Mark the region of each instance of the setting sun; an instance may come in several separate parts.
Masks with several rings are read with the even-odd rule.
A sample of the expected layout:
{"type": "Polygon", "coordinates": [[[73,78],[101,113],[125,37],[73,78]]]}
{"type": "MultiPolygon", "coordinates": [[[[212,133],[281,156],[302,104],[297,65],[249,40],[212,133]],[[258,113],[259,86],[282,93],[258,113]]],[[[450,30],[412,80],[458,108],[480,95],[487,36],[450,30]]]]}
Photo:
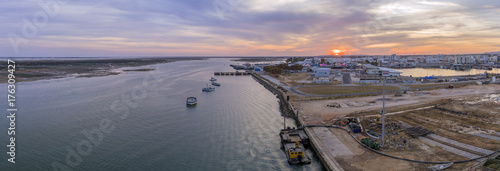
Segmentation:
{"type": "Polygon", "coordinates": [[[330,51],[333,53],[333,54],[338,56],[338,54],[339,56],[342,51],[337,49],[334,49],[330,51]]]}

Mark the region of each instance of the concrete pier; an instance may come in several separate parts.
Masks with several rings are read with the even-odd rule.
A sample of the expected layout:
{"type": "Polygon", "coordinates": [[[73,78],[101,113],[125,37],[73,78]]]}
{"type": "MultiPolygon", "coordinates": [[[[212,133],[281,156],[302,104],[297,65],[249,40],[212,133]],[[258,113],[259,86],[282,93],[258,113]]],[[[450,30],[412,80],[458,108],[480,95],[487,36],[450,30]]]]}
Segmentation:
{"type": "Polygon", "coordinates": [[[237,72],[214,72],[214,75],[219,76],[243,76],[250,75],[253,73],[249,72],[241,72],[235,71],[237,72]]]}

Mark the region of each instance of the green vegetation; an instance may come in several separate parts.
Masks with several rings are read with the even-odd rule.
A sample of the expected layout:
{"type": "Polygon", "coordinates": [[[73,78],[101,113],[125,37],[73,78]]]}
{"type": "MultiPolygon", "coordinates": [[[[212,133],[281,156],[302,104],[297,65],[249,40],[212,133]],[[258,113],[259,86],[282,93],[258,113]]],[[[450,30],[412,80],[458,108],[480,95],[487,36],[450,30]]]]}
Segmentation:
{"type": "Polygon", "coordinates": [[[375,150],[379,150],[380,149],[380,145],[372,140],[373,139],[368,138],[364,138],[360,141],[364,144],[370,148],[375,150]]]}
{"type": "Polygon", "coordinates": [[[485,162],[484,166],[490,168],[494,170],[500,170],[500,156],[498,156],[494,159],[490,159],[485,162]]]}
{"type": "Polygon", "coordinates": [[[265,66],[264,65],[263,70],[272,74],[280,74],[282,73],[282,69],[276,66],[265,66]]]}
{"type": "Polygon", "coordinates": [[[304,57],[291,57],[293,58],[288,58],[286,61],[287,63],[292,62],[304,61],[306,58],[304,57]]]}
{"type": "MultiPolygon", "coordinates": [[[[343,94],[364,93],[374,92],[378,92],[383,90],[383,86],[311,86],[307,87],[301,87],[297,89],[305,93],[320,95],[326,95],[343,94]]],[[[385,87],[386,91],[397,90],[401,89],[399,87],[391,86],[387,86],[385,87]]]]}
{"type": "Polygon", "coordinates": [[[280,64],[272,66],[265,66],[263,69],[263,70],[272,74],[280,74],[284,71],[282,70],[293,70],[295,71],[304,69],[302,68],[304,67],[298,64],[292,65],[293,66],[288,66],[288,64],[284,63],[282,64],[280,64]]]}
{"type": "MultiPolygon", "coordinates": [[[[449,85],[454,85],[454,88],[458,88],[463,87],[469,85],[469,84],[465,84],[455,85],[452,83],[442,83],[438,84],[421,84],[407,85],[403,85],[405,86],[412,89],[421,88],[437,86],[445,86],[443,87],[429,89],[425,89],[427,90],[438,89],[445,88],[449,85]]],[[[476,83],[471,82],[470,84],[474,84],[476,83]]]]}

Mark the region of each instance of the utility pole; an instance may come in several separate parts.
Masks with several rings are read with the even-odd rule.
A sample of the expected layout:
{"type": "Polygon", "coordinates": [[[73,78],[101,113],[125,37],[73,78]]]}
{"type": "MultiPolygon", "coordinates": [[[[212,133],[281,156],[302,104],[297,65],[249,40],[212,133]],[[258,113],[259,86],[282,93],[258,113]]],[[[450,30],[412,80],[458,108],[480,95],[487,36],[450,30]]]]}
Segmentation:
{"type": "Polygon", "coordinates": [[[385,144],[385,87],[386,77],[384,77],[383,82],[383,101],[382,118],[382,146],[386,145],[385,144]]]}
{"type": "Polygon", "coordinates": [[[284,119],[284,130],[286,130],[286,117],[284,116],[283,115],[284,119]]]}

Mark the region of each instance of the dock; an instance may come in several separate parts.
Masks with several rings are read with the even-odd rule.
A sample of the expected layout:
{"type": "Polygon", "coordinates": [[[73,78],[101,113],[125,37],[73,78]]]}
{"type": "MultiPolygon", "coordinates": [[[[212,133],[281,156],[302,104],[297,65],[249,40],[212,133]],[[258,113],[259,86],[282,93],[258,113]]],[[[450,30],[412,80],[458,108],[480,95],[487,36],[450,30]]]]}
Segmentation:
{"type": "Polygon", "coordinates": [[[235,71],[237,72],[214,72],[214,75],[219,76],[245,76],[253,74],[250,72],[241,72],[235,71]]]}
{"type": "Polygon", "coordinates": [[[293,129],[287,128],[289,129],[283,129],[281,130],[279,135],[280,135],[282,143],[294,143],[297,141],[301,144],[305,145],[309,145],[309,138],[303,129],[293,129]]]}

